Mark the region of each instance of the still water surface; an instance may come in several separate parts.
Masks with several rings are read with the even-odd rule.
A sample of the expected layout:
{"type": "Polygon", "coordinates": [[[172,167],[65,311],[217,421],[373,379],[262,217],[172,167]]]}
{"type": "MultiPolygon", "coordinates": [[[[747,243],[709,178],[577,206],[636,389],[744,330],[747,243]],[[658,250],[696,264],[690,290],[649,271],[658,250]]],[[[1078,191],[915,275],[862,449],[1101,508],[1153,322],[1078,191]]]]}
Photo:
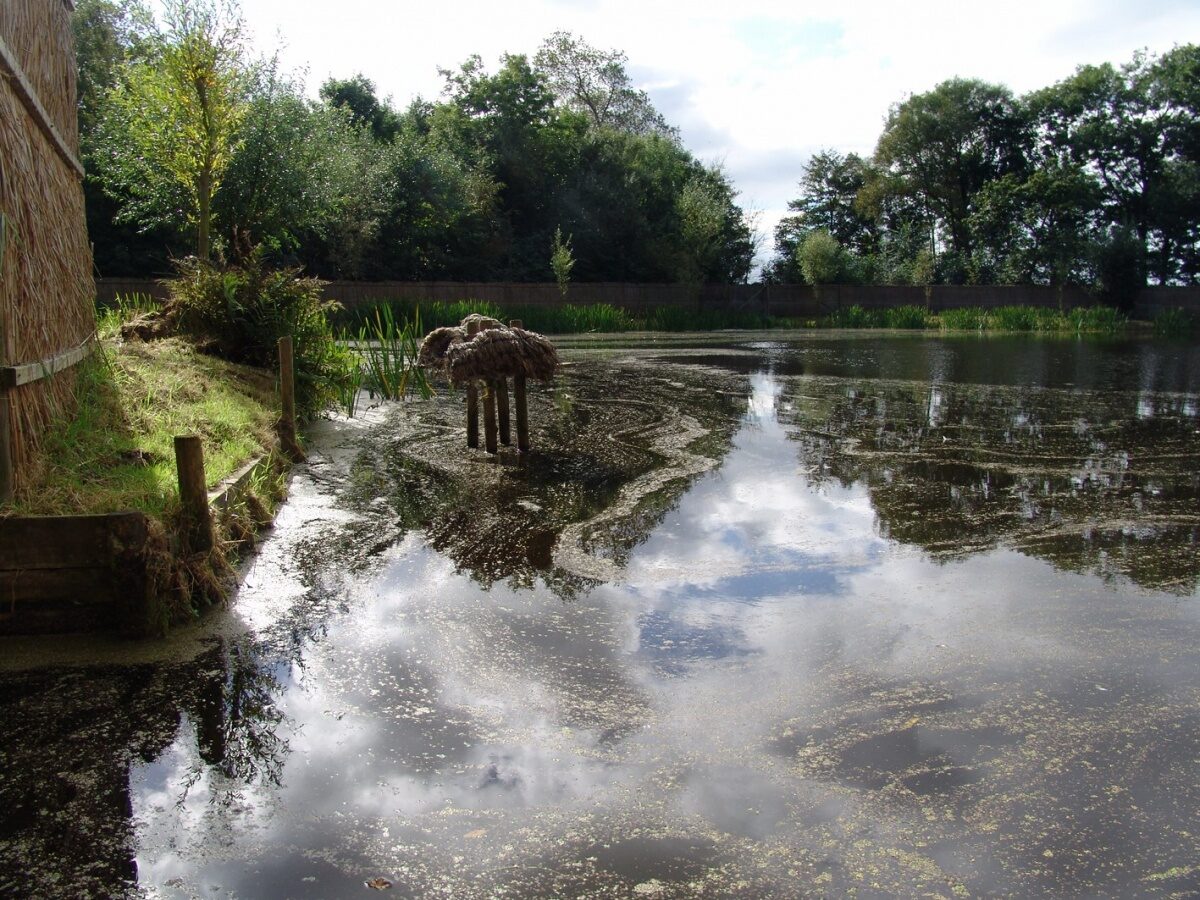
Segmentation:
{"type": "Polygon", "coordinates": [[[392,896],[733,896],[1190,895],[1200,890],[1200,414],[1200,351],[1182,344],[823,334],[623,342],[567,348],[564,376],[532,399],[535,453],[493,462],[461,448],[462,399],[448,396],[326,426],[231,610],[172,645],[173,658],[2,672],[0,892],[14,896],[363,897],[365,880],[387,878],[392,896]]]}

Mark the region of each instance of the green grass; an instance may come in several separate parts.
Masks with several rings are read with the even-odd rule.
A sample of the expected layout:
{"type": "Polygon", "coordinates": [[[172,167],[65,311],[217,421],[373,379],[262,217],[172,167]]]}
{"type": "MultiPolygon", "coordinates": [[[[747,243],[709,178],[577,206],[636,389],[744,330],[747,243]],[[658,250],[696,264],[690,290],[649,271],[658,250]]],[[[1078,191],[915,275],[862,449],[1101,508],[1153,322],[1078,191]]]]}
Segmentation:
{"type": "Polygon", "coordinates": [[[178,506],[173,444],[175,435],[199,434],[203,441],[207,481],[210,488],[273,444],[273,424],[278,414],[273,374],[202,355],[182,340],[170,339],[148,343],[102,344],[102,350],[76,369],[78,412],[46,435],[32,481],[22,489],[11,512],[19,515],[82,514],[137,509],[162,518],[178,506]]]}
{"type": "Polygon", "coordinates": [[[114,338],[118,335],[121,325],[137,316],[161,310],[161,304],[147,293],[117,294],[112,304],[97,309],[96,314],[97,335],[102,339],[114,338]]]}

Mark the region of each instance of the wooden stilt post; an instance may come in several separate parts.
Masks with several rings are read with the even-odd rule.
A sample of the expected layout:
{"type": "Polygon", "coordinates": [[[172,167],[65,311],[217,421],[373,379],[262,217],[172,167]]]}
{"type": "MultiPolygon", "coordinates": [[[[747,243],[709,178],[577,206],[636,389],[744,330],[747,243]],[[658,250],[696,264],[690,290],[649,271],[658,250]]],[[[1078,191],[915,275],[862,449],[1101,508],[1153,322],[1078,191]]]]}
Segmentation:
{"type": "Polygon", "coordinates": [[[488,379],[485,383],[484,405],[484,415],[485,448],[487,453],[494,454],[498,453],[497,438],[496,392],[496,382],[488,379]]]}
{"type": "MultiPolygon", "coordinates": [[[[478,406],[477,388],[474,382],[469,382],[466,391],[467,417],[467,448],[479,448],[478,406]]],[[[473,338],[478,332],[478,321],[468,323],[467,330],[468,338],[473,338]]]]}
{"type": "Polygon", "coordinates": [[[211,550],[213,543],[213,534],[211,513],[209,508],[201,439],[197,436],[175,436],[174,441],[179,491],[184,520],[183,524],[188,548],[193,552],[211,550]]]}
{"type": "MultiPolygon", "coordinates": [[[[513,400],[514,398],[518,451],[527,452],[530,446],[529,437],[527,400],[526,389],[526,379],[524,374],[516,374],[513,379],[513,400]]],[[[516,328],[523,328],[523,320],[515,319],[510,321],[510,326],[516,328]]]]}
{"type": "Polygon", "coordinates": [[[299,443],[296,420],[295,400],[294,353],[292,338],[288,335],[278,339],[278,346],[281,407],[281,417],[279,427],[280,438],[285,451],[297,462],[304,461],[305,455],[299,443]]]}
{"type": "Polygon", "coordinates": [[[497,393],[499,436],[500,443],[507,446],[511,444],[510,409],[507,378],[497,378],[494,383],[495,389],[497,393]]]}

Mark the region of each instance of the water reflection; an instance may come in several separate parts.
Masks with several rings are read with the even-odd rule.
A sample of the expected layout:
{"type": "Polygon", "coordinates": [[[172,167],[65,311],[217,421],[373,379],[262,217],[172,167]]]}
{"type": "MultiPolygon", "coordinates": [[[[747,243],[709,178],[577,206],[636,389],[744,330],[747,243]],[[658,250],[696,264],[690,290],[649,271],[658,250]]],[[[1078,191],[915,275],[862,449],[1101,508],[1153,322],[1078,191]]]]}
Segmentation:
{"type": "MultiPolygon", "coordinates": [[[[63,895],[141,893],[156,896],[338,897],[362,894],[365,879],[387,876],[399,896],[661,896],[1126,894],[1193,891],[1200,864],[1190,833],[1198,795],[1200,612],[1177,595],[1195,589],[1195,546],[1150,541],[1148,528],[1180,535],[1196,490],[1195,397],[1147,388],[1119,393],[787,374],[791,347],[750,348],[745,374],[635,353],[580,366],[535,408],[553,436],[524,468],[462,456],[449,404],[411,410],[315,452],[233,610],[236,629],[192,664],[0,678],[6,721],[2,799],[15,812],[0,840],[0,891],[25,884],[22,866],[61,862],[63,895]],[[73,796],[52,755],[89,758],[73,796]],[[1104,564],[1062,550],[1092,541],[1107,550],[1104,564]],[[68,819],[46,815],[40,797],[61,798],[68,819]],[[620,403],[616,386],[633,383],[640,393],[620,403]]],[[[954,349],[926,347],[918,355],[946,377],[957,368],[954,349]]]]}
{"type": "Polygon", "coordinates": [[[866,485],[881,535],[916,545],[941,558],[958,557],[1005,544],[1072,570],[1128,577],[1143,586],[1191,595],[1200,580],[1200,516],[1200,465],[1195,398],[1184,394],[1147,397],[1129,392],[1092,393],[947,384],[929,385],[877,381],[850,387],[837,380],[807,379],[790,387],[786,420],[814,484],[866,485]]]}

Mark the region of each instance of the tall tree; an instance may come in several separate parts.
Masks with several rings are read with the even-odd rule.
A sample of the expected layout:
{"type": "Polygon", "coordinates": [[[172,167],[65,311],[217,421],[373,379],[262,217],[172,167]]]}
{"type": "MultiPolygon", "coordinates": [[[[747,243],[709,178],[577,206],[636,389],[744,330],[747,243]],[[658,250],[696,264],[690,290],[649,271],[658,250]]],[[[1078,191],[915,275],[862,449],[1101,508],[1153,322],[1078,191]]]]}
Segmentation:
{"type": "Polygon", "coordinates": [[[543,42],[534,59],[535,66],[545,77],[547,83],[560,104],[585,115],[592,127],[607,127],[635,134],[657,134],[673,139],[677,139],[677,131],[669,126],[655,108],[645,92],[634,87],[626,68],[627,56],[618,50],[601,51],[568,31],[556,31],[543,42]]]}
{"type": "Polygon", "coordinates": [[[127,65],[120,84],[108,95],[100,131],[105,147],[100,175],[107,191],[123,204],[121,217],[150,223],[177,220],[180,213],[195,230],[196,254],[202,259],[209,258],[213,197],[235,152],[241,122],[247,110],[248,81],[242,23],[235,6],[224,0],[165,0],[164,27],[154,38],[155,50],[148,60],[127,65]]]}
{"type": "Polygon", "coordinates": [[[352,217],[363,178],[365,158],[374,148],[353,124],[347,111],[306,100],[301,82],[280,73],[274,61],[258,67],[235,143],[235,148],[213,202],[216,219],[223,224],[236,250],[260,244],[273,253],[286,256],[299,251],[305,242],[323,240],[339,222],[352,217]]]}
{"type": "Polygon", "coordinates": [[[987,182],[1024,168],[1028,133],[1024,117],[1007,88],[976,80],[955,78],[942,83],[929,92],[916,95],[892,107],[875,152],[875,162],[891,180],[894,190],[918,201],[944,232],[947,245],[964,259],[971,255],[972,235],[968,221],[978,192],[987,182]]]}
{"type": "Polygon", "coordinates": [[[387,101],[382,101],[377,97],[375,83],[360,73],[349,79],[329,78],[321,85],[319,96],[329,105],[347,109],[354,124],[369,128],[376,141],[385,142],[393,140],[400,126],[400,118],[387,101]]]}

